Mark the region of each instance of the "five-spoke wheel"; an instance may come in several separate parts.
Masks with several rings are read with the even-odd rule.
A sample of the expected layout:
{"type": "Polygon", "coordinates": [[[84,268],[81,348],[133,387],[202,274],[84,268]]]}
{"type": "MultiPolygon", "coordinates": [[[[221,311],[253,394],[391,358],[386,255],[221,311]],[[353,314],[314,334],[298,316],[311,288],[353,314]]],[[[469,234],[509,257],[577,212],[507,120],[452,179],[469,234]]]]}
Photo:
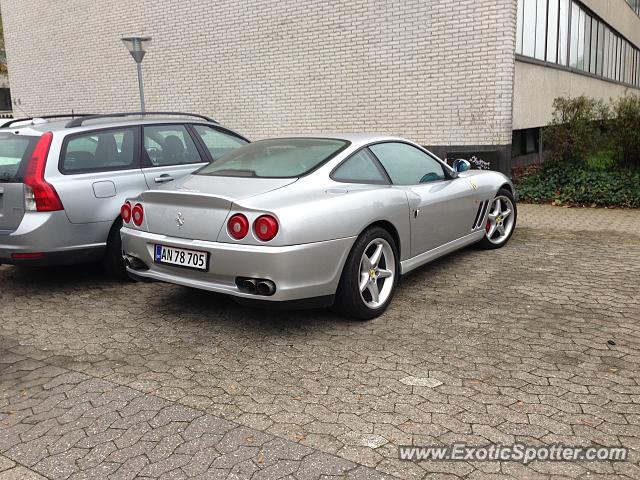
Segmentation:
{"type": "Polygon", "coordinates": [[[384,228],[374,226],[363,232],[355,242],[345,264],[336,296],[335,306],[344,315],[364,320],[374,318],[383,313],[389,304],[393,296],[397,282],[399,268],[396,242],[390,233],[384,228]]]}
{"type": "Polygon", "coordinates": [[[377,308],[386,302],[392,292],[395,276],[395,257],[391,245],[385,240],[380,238],[371,241],[364,251],[361,258],[360,265],[360,279],[359,288],[362,299],[369,308],[377,308]]]}
{"type": "Polygon", "coordinates": [[[513,208],[513,204],[510,199],[505,196],[497,196],[494,200],[489,211],[486,226],[486,236],[492,243],[499,244],[503,242],[507,239],[513,228],[514,223],[513,208]]]}
{"type": "Polygon", "coordinates": [[[497,193],[491,204],[489,209],[485,226],[485,235],[480,244],[481,248],[492,249],[499,248],[507,243],[513,232],[516,224],[517,212],[515,200],[511,192],[505,189],[500,189],[497,193]]]}

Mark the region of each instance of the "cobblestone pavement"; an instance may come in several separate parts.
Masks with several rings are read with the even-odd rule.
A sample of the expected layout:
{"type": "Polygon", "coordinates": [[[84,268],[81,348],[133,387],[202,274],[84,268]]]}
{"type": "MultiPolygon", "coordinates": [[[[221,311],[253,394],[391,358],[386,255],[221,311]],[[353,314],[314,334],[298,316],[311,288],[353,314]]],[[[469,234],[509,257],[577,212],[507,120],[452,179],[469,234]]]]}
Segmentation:
{"type": "Polygon", "coordinates": [[[295,312],[260,311],[243,308],[224,297],[164,284],[121,284],[106,279],[99,271],[84,267],[32,271],[0,266],[0,479],[17,478],[236,478],[240,479],[373,478],[585,478],[640,478],[640,211],[567,209],[522,204],[517,232],[506,248],[489,252],[467,249],[429,265],[403,280],[390,310],[380,318],[367,323],[347,321],[326,310],[295,312]],[[462,442],[481,445],[487,442],[623,446],[631,448],[629,462],[557,463],[399,462],[397,445],[462,442]]]}

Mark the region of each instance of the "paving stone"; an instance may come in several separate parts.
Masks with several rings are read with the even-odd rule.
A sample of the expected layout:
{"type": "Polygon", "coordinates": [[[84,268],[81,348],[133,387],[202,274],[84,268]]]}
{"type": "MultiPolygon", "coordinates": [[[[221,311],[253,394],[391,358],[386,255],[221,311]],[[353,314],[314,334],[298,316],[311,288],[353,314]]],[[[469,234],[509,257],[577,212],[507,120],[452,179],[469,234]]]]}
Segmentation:
{"type": "Polygon", "coordinates": [[[47,480],[46,478],[22,466],[16,466],[16,467],[0,472],[0,480],[47,480]]]}
{"type": "Polygon", "coordinates": [[[11,460],[5,457],[1,456],[0,457],[0,472],[7,470],[14,467],[17,464],[11,460]]]}

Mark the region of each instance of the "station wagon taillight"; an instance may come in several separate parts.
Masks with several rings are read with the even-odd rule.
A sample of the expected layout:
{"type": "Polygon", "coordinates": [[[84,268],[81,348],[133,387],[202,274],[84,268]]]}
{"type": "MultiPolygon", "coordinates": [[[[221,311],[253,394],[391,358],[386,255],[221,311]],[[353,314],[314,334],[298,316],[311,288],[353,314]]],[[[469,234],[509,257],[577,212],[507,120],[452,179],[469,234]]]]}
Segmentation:
{"type": "Polygon", "coordinates": [[[249,231],[249,223],[246,217],[242,214],[235,214],[229,218],[227,226],[229,234],[235,239],[239,240],[245,237],[249,231]]]}
{"type": "Polygon", "coordinates": [[[39,139],[27,164],[23,178],[23,182],[25,186],[25,210],[43,212],[64,210],[63,205],[55,189],[52,185],[45,181],[44,176],[47,158],[51,145],[53,137],[52,132],[46,132],[39,139]]]}
{"type": "Polygon", "coordinates": [[[255,234],[260,240],[265,241],[270,241],[277,235],[279,228],[278,222],[273,216],[269,215],[263,215],[256,219],[254,223],[254,230],[255,234]]]}
{"type": "Polygon", "coordinates": [[[131,212],[131,217],[133,221],[133,223],[137,226],[141,226],[143,222],[144,218],[144,211],[142,205],[138,202],[133,208],[131,212]]]}
{"type": "Polygon", "coordinates": [[[126,201],[122,206],[120,211],[121,219],[122,217],[124,223],[129,223],[131,219],[132,214],[132,210],[130,202],[126,201]]]}

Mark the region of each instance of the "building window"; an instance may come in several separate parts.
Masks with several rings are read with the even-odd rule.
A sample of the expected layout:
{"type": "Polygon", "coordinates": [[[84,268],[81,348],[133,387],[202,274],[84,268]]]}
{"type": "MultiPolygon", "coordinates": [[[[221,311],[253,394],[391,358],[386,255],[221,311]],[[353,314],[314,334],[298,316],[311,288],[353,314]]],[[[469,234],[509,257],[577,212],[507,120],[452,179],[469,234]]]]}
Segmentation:
{"type": "Polygon", "coordinates": [[[537,0],[536,19],[536,25],[535,36],[536,40],[535,45],[535,58],[541,60],[545,60],[546,47],[547,19],[547,0],[537,0]]]}
{"type": "Polygon", "coordinates": [[[579,16],[579,8],[571,8],[571,21],[570,28],[571,36],[570,43],[569,66],[577,69],[578,47],[578,42],[579,28],[578,24],[579,16]]]}
{"type": "Polygon", "coordinates": [[[547,30],[547,45],[546,60],[553,63],[557,63],[558,45],[558,26],[559,0],[549,0],[548,5],[547,30]]]}
{"type": "Polygon", "coordinates": [[[595,18],[591,18],[591,23],[590,36],[591,34],[590,49],[589,72],[596,75],[597,48],[598,30],[598,22],[595,18]]]}
{"type": "Polygon", "coordinates": [[[522,31],[523,40],[522,41],[522,54],[526,56],[533,57],[535,56],[536,21],[536,15],[537,11],[536,0],[521,0],[524,4],[524,21],[522,31]]]}
{"type": "Polygon", "coordinates": [[[559,9],[559,26],[558,63],[567,66],[567,58],[569,37],[568,39],[569,31],[569,0],[560,0],[559,9]]]}
{"type": "Polygon", "coordinates": [[[8,88],[0,88],[0,111],[10,111],[12,108],[11,102],[10,91],[8,88]]]}
{"type": "Polygon", "coordinates": [[[513,131],[512,146],[512,157],[515,157],[532,154],[540,152],[540,128],[532,128],[530,129],[517,130],[513,131]]]}
{"type": "MultiPolygon", "coordinates": [[[[581,3],[575,0],[518,0],[517,9],[517,28],[516,53],[525,56],[603,77],[614,81],[640,87],[640,49],[615,31],[600,18],[591,12],[581,3]]],[[[640,0],[627,0],[629,4],[636,12],[640,12],[640,0]]]]}

